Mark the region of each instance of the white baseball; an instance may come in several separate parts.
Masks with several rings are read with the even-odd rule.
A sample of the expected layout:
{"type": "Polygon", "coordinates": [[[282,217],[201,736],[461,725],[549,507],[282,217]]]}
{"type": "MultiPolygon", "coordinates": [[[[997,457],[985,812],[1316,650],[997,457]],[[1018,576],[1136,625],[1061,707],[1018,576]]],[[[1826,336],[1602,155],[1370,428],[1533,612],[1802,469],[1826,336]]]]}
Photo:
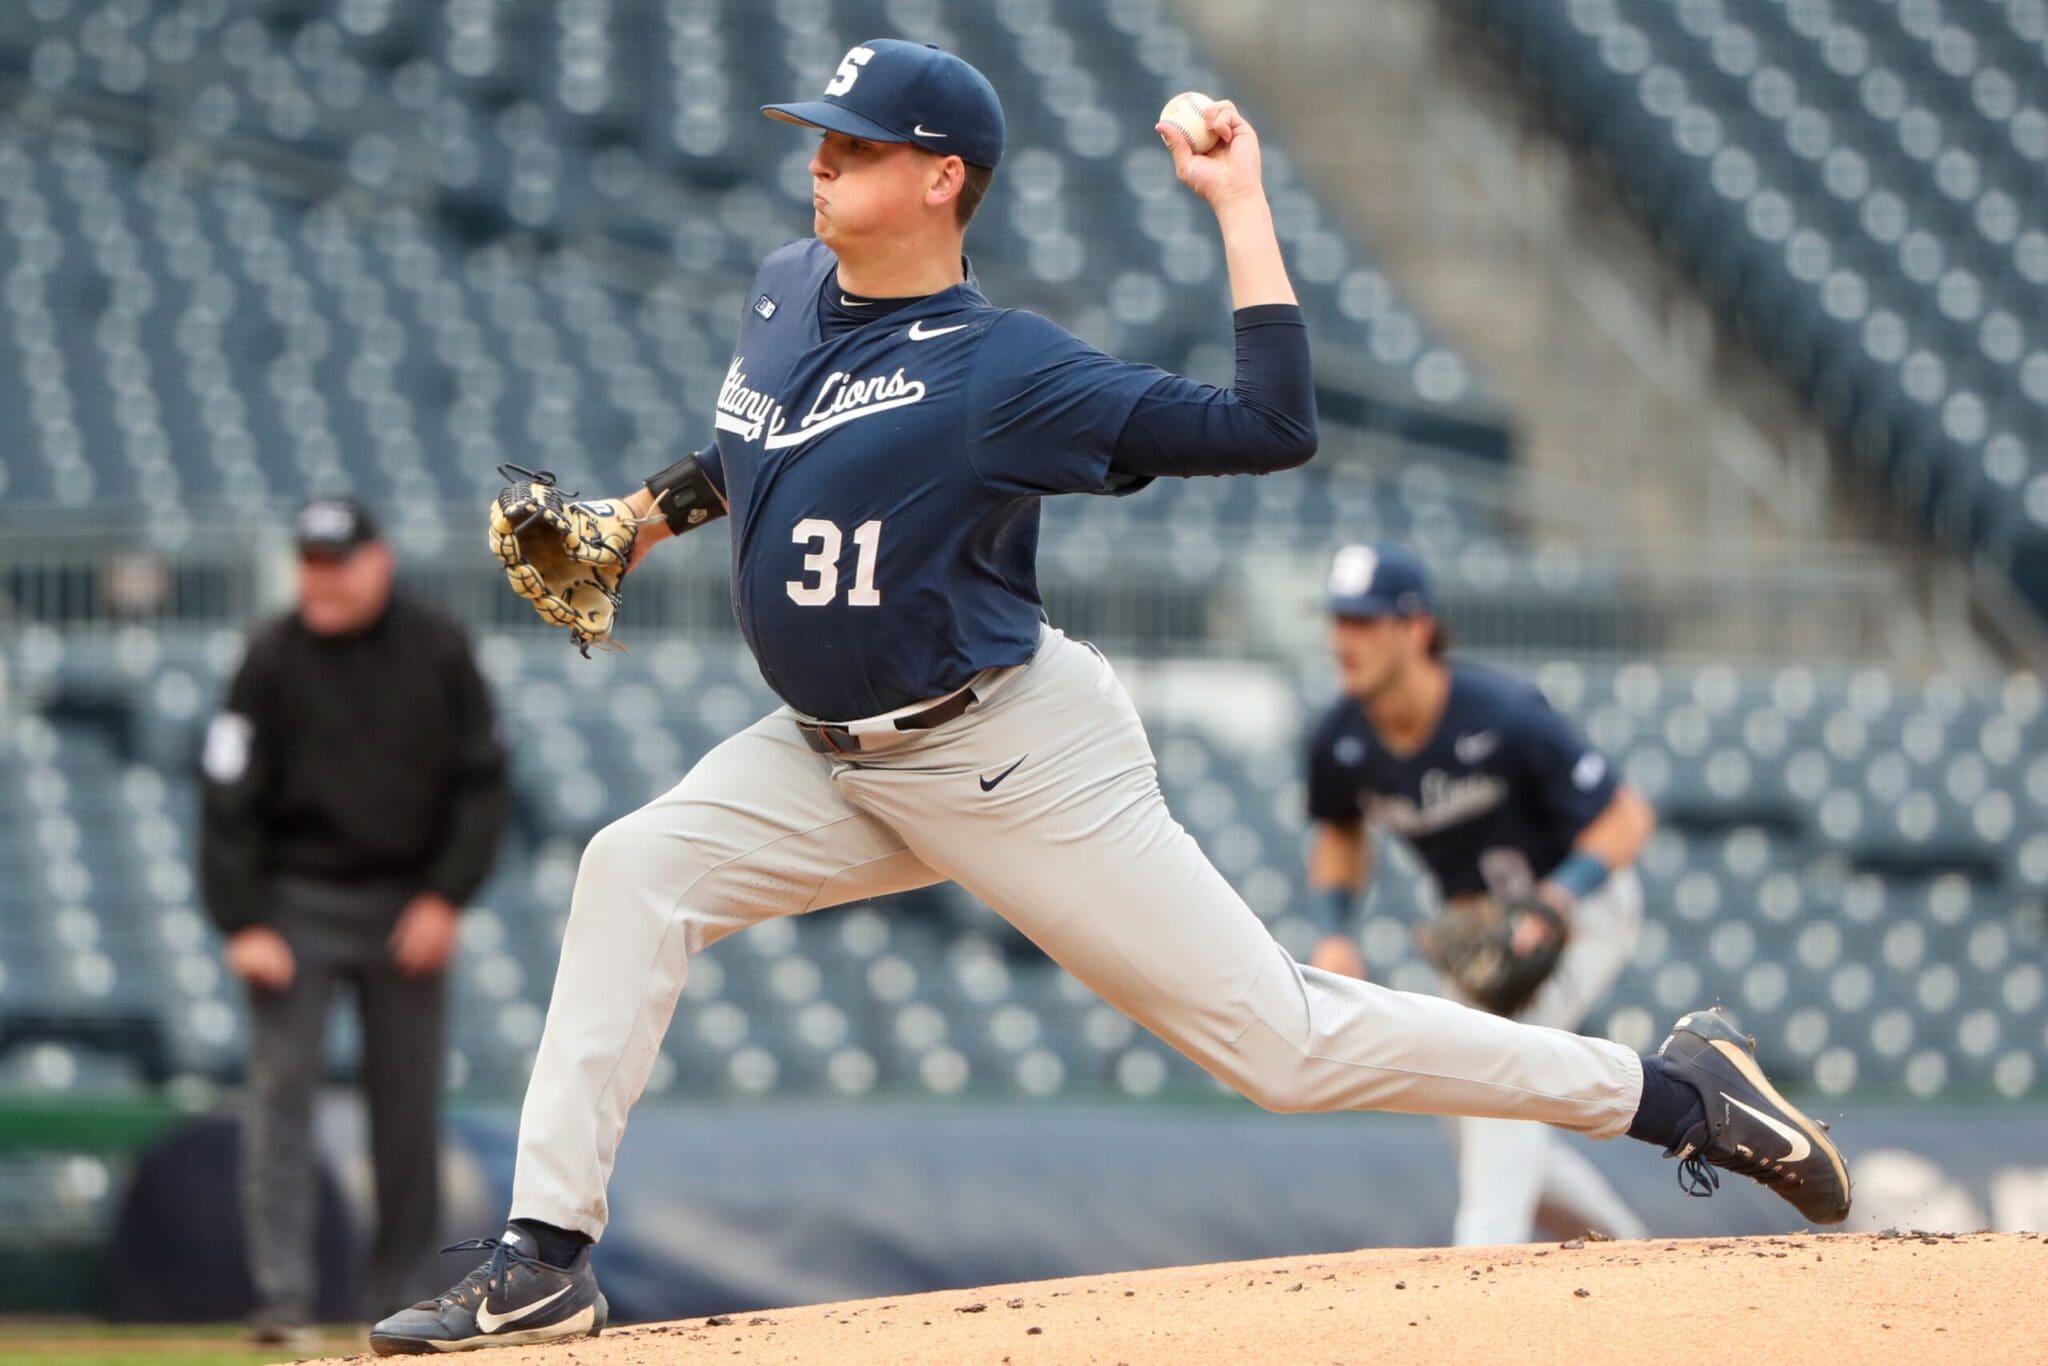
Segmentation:
{"type": "Polygon", "coordinates": [[[1172,97],[1162,109],[1159,121],[1173,125],[1185,135],[1192,150],[1198,154],[1205,153],[1217,143],[1217,136],[1204,121],[1203,114],[1212,102],[1208,97],[1196,92],[1183,92],[1172,97]]]}

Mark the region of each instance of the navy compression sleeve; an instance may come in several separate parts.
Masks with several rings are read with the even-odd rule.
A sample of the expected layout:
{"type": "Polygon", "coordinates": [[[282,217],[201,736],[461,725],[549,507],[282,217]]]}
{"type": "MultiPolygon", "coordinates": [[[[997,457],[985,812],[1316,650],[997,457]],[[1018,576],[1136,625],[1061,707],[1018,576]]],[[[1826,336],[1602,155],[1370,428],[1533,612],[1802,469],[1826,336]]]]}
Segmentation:
{"type": "Polygon", "coordinates": [[[1185,476],[1263,473],[1299,466],[1312,458],[1317,446],[1316,410],[1306,327],[1298,305],[1270,304],[1239,309],[1234,315],[1236,362],[1234,389],[1221,389],[1176,375],[1159,380],[1138,401],[1118,438],[1109,468],[1115,473],[1134,476],[1185,476]]]}

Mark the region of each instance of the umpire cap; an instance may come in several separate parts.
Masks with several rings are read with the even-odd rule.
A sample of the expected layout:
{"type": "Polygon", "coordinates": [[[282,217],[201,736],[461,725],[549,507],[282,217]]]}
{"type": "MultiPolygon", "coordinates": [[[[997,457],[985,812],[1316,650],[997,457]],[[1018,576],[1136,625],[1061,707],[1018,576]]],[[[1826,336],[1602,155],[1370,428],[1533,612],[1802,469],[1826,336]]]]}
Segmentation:
{"type": "Polygon", "coordinates": [[[1332,615],[1345,618],[1373,619],[1392,616],[1406,617],[1432,613],[1428,573],[1419,558],[1405,548],[1390,545],[1374,546],[1352,544],[1336,552],[1328,582],[1328,607],[1332,615]]]}
{"type": "Polygon", "coordinates": [[[990,82],[969,63],[932,45],[889,39],[874,39],[851,48],[817,100],[765,105],[760,110],[767,117],[796,125],[816,127],[875,142],[912,144],[940,155],[958,155],[967,164],[994,169],[1002,153],[1005,125],[1002,107],[990,82]]]}
{"type": "Polygon", "coordinates": [[[343,559],[358,548],[379,538],[379,530],[370,512],[359,502],[351,498],[328,496],[311,499],[299,510],[294,523],[294,534],[299,553],[304,557],[324,559],[343,559]]]}

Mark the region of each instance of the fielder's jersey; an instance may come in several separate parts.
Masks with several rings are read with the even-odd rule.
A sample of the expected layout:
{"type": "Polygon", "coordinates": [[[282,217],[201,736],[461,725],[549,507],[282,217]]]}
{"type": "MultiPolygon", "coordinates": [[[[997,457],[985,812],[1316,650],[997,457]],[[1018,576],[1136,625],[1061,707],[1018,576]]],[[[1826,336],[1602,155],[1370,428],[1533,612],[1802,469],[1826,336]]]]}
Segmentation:
{"type": "Polygon", "coordinates": [[[810,239],[779,249],[762,264],[749,297],[736,348],[717,399],[715,446],[704,462],[729,502],[732,533],[732,597],[739,625],[769,686],[800,713],[832,721],[871,716],[954,691],[983,669],[1026,662],[1036,646],[1042,612],[1034,571],[1041,497],[1052,493],[1120,491],[1108,463],[1132,406],[1166,373],[1108,357],[1036,314],[993,307],[969,282],[920,299],[827,340],[821,335],[819,291],[836,285],[836,256],[810,239]]]}
{"type": "Polygon", "coordinates": [[[1434,733],[1411,754],[1395,754],[1383,743],[1356,699],[1340,696],[1311,734],[1308,761],[1308,803],[1311,819],[1347,823],[1361,819],[1410,841],[1448,898],[1489,890],[1512,894],[1549,873],[1566,857],[1579,834],[1610,803],[1619,781],[1604,757],[1579,736],[1534,686],[1475,664],[1453,661],[1445,711],[1434,733]]]}

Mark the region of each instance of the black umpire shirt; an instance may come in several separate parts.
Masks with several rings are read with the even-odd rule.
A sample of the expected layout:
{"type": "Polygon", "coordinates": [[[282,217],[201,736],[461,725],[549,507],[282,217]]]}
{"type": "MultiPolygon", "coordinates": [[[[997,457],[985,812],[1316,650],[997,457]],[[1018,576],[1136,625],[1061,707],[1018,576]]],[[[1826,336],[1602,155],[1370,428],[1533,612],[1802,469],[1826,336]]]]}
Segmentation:
{"type": "Polygon", "coordinates": [[[206,739],[200,862],[204,892],[214,919],[226,933],[271,919],[271,881],[282,874],[345,885],[409,885],[414,892],[436,892],[460,907],[489,871],[505,801],[504,763],[485,686],[461,631],[440,613],[395,594],[381,619],[359,635],[316,636],[292,613],[258,630],[206,739]]]}

